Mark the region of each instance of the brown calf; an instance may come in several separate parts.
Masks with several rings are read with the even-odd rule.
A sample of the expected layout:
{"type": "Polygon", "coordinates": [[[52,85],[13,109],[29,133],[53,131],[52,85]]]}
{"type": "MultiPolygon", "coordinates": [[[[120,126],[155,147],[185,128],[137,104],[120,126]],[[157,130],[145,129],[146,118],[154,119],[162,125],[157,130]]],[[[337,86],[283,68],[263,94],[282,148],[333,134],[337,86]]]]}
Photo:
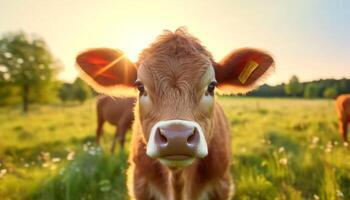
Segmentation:
{"type": "Polygon", "coordinates": [[[99,144],[100,138],[103,133],[103,125],[106,121],[115,126],[116,128],[114,138],[112,144],[111,151],[113,154],[117,138],[120,138],[121,149],[123,149],[125,140],[125,135],[127,130],[131,127],[134,116],[133,113],[133,108],[137,98],[132,97],[126,98],[116,97],[102,96],[98,98],[97,105],[97,122],[96,139],[96,143],[99,144]]]}
{"type": "Polygon", "coordinates": [[[336,101],[336,105],[339,121],[339,130],[344,142],[348,142],[347,135],[348,129],[348,125],[350,122],[350,94],[345,94],[347,95],[341,95],[337,97],[336,101]]]}
{"type": "Polygon", "coordinates": [[[272,69],[274,61],[270,55],[257,49],[240,49],[229,54],[221,62],[216,63],[210,53],[200,44],[199,40],[189,34],[183,29],[178,29],[174,33],[167,31],[158,37],[155,42],[141,52],[138,63],[131,63],[121,51],[104,48],[91,49],[82,53],[76,58],[83,78],[98,91],[110,94],[120,92],[135,85],[139,91],[138,99],[136,104],[130,158],[130,165],[127,173],[129,194],[132,199],[155,199],[178,200],[215,199],[215,200],[230,199],[233,193],[233,185],[229,169],[231,153],[229,124],[221,107],[215,100],[214,90],[217,86],[227,93],[238,92],[246,92],[254,88],[257,82],[272,69]]]}

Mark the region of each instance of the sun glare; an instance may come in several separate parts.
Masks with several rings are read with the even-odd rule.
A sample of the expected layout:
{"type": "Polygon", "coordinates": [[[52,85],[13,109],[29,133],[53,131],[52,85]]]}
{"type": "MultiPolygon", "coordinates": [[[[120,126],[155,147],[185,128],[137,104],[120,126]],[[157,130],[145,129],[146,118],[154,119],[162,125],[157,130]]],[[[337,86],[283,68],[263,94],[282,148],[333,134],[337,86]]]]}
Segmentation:
{"type": "Polygon", "coordinates": [[[144,48],[147,46],[147,42],[145,41],[141,41],[137,42],[133,42],[129,43],[127,47],[125,47],[124,52],[125,53],[127,58],[129,58],[132,62],[136,62],[138,59],[139,54],[142,50],[144,48]]]}
{"type": "Polygon", "coordinates": [[[157,36],[155,35],[154,35],[150,32],[146,32],[140,33],[135,31],[126,37],[130,39],[126,39],[125,41],[128,41],[123,45],[122,49],[126,55],[132,62],[136,62],[138,59],[138,57],[142,50],[148,46],[154,39],[157,36]]]}
{"type": "Polygon", "coordinates": [[[132,51],[125,52],[126,57],[132,61],[132,62],[136,62],[138,60],[138,56],[139,52],[135,50],[130,50],[132,51]]]}
{"type": "Polygon", "coordinates": [[[68,82],[72,82],[77,78],[78,74],[77,70],[73,67],[68,68],[67,66],[65,69],[65,70],[58,75],[58,79],[63,80],[68,82]]]}

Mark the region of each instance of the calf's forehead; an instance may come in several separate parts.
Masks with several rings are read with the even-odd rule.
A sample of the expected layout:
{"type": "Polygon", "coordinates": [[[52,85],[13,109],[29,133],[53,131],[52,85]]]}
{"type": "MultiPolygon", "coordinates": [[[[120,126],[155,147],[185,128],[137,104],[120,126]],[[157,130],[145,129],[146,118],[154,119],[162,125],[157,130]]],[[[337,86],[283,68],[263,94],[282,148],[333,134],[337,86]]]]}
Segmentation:
{"type": "Polygon", "coordinates": [[[193,87],[200,86],[203,84],[205,84],[214,78],[214,70],[210,58],[203,55],[197,54],[199,55],[191,55],[179,57],[165,56],[160,55],[146,60],[139,65],[138,72],[138,79],[144,83],[148,87],[152,89],[157,88],[160,84],[164,85],[168,85],[174,87],[181,87],[184,83],[188,87],[193,87]]]}

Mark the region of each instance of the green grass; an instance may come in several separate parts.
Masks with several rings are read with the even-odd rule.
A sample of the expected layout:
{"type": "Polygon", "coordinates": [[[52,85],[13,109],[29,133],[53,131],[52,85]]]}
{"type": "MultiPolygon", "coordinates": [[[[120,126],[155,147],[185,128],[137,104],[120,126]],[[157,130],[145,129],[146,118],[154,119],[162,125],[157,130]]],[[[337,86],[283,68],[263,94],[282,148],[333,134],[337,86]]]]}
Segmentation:
{"type": "Polygon", "coordinates": [[[39,185],[37,190],[32,197],[34,199],[40,199],[44,200],[49,199],[102,199],[126,199],[125,174],[127,158],[126,154],[120,151],[117,156],[111,156],[102,152],[100,148],[96,148],[87,144],[85,153],[80,153],[76,158],[76,160],[67,166],[60,169],[58,174],[46,180],[40,185],[39,185]]]}
{"type": "MultiPolygon", "coordinates": [[[[296,199],[350,199],[350,150],[341,143],[337,128],[337,120],[333,102],[329,100],[271,99],[253,98],[243,98],[221,97],[220,100],[230,121],[232,133],[232,165],[231,169],[236,188],[236,194],[234,199],[296,199]]],[[[113,126],[106,126],[101,150],[93,145],[96,125],[95,102],[90,101],[82,105],[56,106],[34,106],[28,115],[22,115],[19,109],[7,108],[0,108],[0,199],[127,199],[125,181],[125,171],[127,167],[127,152],[118,151],[112,156],[108,151],[114,131],[113,126]]]]}

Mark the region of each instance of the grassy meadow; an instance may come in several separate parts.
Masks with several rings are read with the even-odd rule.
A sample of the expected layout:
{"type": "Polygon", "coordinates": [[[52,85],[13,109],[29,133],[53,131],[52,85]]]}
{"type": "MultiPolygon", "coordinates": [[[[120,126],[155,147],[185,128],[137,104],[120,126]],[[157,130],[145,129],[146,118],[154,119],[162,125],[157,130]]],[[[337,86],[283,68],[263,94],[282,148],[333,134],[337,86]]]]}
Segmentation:
{"type": "MultiPolygon", "coordinates": [[[[350,149],[341,142],[338,132],[336,114],[333,100],[272,99],[231,97],[220,97],[219,100],[222,104],[231,124],[232,136],[232,165],[231,169],[235,184],[236,190],[234,199],[240,200],[257,199],[284,199],[288,200],[309,199],[341,200],[350,199],[350,149]]],[[[39,106],[33,106],[28,115],[22,115],[19,108],[0,108],[0,199],[65,199],[69,200],[82,199],[127,199],[125,181],[125,171],[127,167],[127,157],[128,151],[123,152],[118,149],[113,155],[108,152],[115,129],[109,125],[105,126],[105,132],[101,148],[94,145],[95,130],[96,126],[95,101],[91,100],[83,104],[39,106]]],[[[128,132],[128,142],[131,137],[128,132]]]]}

